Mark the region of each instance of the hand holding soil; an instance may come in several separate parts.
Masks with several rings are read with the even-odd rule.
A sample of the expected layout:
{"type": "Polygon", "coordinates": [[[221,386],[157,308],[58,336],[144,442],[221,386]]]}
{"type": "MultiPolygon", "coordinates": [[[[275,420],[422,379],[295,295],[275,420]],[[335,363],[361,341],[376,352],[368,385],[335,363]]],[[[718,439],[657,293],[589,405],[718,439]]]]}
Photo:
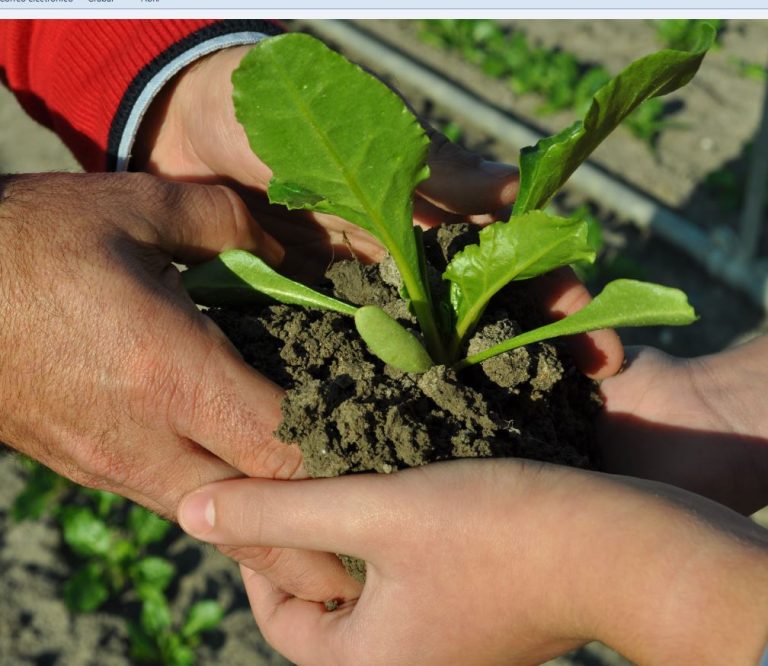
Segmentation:
{"type": "Polygon", "coordinates": [[[713,355],[691,359],[677,359],[650,348],[629,349],[627,369],[602,383],[601,390],[605,399],[605,410],[601,420],[600,440],[604,467],[607,471],[670,483],[713,499],[745,514],[750,514],[768,504],[768,424],[764,407],[765,389],[768,384],[768,337],[764,336],[745,344],[713,355]]]}
{"type": "Polygon", "coordinates": [[[167,516],[173,515],[184,488],[205,479],[237,475],[236,468],[284,478],[298,473],[300,462],[294,451],[273,439],[271,432],[279,417],[280,389],[243,365],[222,334],[197,310],[181,288],[172,259],[200,260],[224,247],[246,243],[272,261],[279,260],[282,248],[259,229],[236,196],[225,188],[170,184],[146,175],[65,174],[10,177],[2,180],[2,265],[14,279],[3,280],[3,347],[14,352],[5,356],[2,371],[2,440],[77,481],[121,493],[167,516]],[[262,450],[254,449],[254,440],[263,442],[262,450]]]}
{"type": "MultiPolygon", "coordinates": [[[[270,261],[279,261],[282,248],[259,229],[237,196],[224,187],[167,183],[146,174],[13,176],[0,181],[0,266],[3,276],[0,315],[3,324],[0,342],[6,351],[0,371],[0,440],[81,484],[122,494],[167,517],[174,517],[179,498],[203,482],[243,475],[289,478],[303,474],[299,450],[281,442],[272,435],[280,420],[281,389],[246,365],[218,328],[196,308],[183,289],[171,260],[199,261],[231,246],[249,246],[270,261]]],[[[269,569],[277,579],[312,598],[354,594],[358,586],[348,579],[335,558],[250,550],[230,553],[254,568],[269,569]]]]}
{"type": "Polygon", "coordinates": [[[267,640],[291,660],[303,664],[537,664],[595,638],[605,642],[637,664],[720,664],[725,654],[730,664],[754,664],[765,643],[765,618],[768,607],[768,543],[764,530],[724,507],[671,486],[524,461],[498,460],[442,463],[389,475],[369,475],[288,483],[256,480],[236,480],[213,484],[186,497],[179,508],[182,526],[193,535],[215,544],[255,544],[351,553],[368,561],[368,577],[360,598],[328,613],[323,605],[293,598],[257,574],[242,570],[252,609],[267,640]]]}

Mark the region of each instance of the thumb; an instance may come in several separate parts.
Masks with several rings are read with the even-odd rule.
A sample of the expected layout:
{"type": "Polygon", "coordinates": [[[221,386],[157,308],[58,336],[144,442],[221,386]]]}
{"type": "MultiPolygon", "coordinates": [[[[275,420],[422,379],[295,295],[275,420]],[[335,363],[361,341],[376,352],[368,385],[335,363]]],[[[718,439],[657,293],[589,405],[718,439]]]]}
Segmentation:
{"type": "Polygon", "coordinates": [[[157,233],[156,244],[176,259],[185,263],[195,263],[209,259],[221,252],[230,249],[246,249],[256,254],[275,267],[282,262],[284,251],[282,245],[264,230],[251,215],[245,203],[233,190],[222,185],[205,185],[164,181],[156,179],[154,185],[160,190],[154,198],[153,209],[147,217],[157,233]]]}
{"type": "Polygon", "coordinates": [[[514,202],[518,190],[519,174],[515,167],[501,163],[485,160],[479,155],[451,142],[443,135],[438,132],[433,132],[430,137],[431,141],[428,158],[430,176],[418,189],[419,194],[424,198],[440,208],[449,212],[467,215],[476,215],[496,212],[507,207],[514,202]]]}
{"type": "Polygon", "coordinates": [[[387,520],[387,480],[373,474],[342,478],[290,481],[271,481],[260,479],[242,479],[213,483],[185,496],[179,507],[179,521],[183,529],[196,538],[219,545],[240,546],[252,545],[306,549],[325,552],[341,552],[369,561],[381,550],[386,535],[392,533],[382,522],[387,520]]]}

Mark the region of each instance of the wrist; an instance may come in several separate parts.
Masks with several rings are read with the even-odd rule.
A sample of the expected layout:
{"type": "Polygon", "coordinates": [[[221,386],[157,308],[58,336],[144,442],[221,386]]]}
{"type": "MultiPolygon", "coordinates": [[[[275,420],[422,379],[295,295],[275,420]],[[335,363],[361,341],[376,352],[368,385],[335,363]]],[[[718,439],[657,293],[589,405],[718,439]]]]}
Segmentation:
{"type": "Polygon", "coordinates": [[[171,179],[198,180],[208,182],[236,181],[251,186],[262,184],[265,188],[271,174],[251,152],[244,132],[236,120],[232,96],[232,74],[252,45],[245,45],[221,49],[194,62],[179,73],[161,92],[153,102],[139,130],[132,163],[133,170],[142,170],[171,179]]]}
{"type": "Polygon", "coordinates": [[[586,541],[602,544],[587,575],[583,598],[588,599],[585,617],[590,618],[595,637],[620,652],[634,663],[722,663],[726,655],[729,664],[756,664],[768,639],[768,534],[750,521],[722,506],[668,486],[631,480],[631,489],[624,482],[609,481],[615,487],[602,494],[607,507],[603,513],[603,539],[586,541]],[[611,526],[607,539],[605,525],[611,526]],[[623,497],[612,497],[618,491],[623,497]]]}
{"type": "Polygon", "coordinates": [[[182,164],[189,160],[186,154],[188,147],[184,142],[183,123],[184,98],[188,87],[185,78],[200,64],[196,62],[188,66],[171,79],[154,98],[143,118],[137,132],[130,160],[130,170],[135,171],[144,171],[160,175],[168,164],[182,164]]]}
{"type": "Polygon", "coordinates": [[[729,447],[733,452],[725,466],[715,472],[724,478],[730,473],[734,495],[743,498],[743,505],[730,505],[746,514],[759,509],[768,504],[768,448],[764,445],[768,437],[768,415],[763,407],[764,397],[764,387],[768,385],[768,336],[763,335],[743,344],[713,355],[690,361],[692,386],[715,419],[722,425],[720,431],[728,435],[729,447]]]}
{"type": "Polygon", "coordinates": [[[693,360],[692,375],[697,388],[723,419],[728,421],[739,434],[757,437],[768,438],[768,419],[763,408],[763,387],[768,385],[768,335],[761,335],[747,342],[721,352],[693,360]]]}

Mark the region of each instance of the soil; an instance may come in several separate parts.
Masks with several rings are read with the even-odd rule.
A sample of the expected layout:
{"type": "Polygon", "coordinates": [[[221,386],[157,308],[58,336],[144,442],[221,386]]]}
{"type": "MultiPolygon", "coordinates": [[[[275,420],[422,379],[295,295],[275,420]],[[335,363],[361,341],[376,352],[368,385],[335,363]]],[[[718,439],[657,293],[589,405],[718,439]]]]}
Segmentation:
{"type": "MultiPolygon", "coordinates": [[[[593,421],[600,406],[595,384],[578,372],[558,344],[540,343],[502,355],[459,373],[440,365],[418,376],[391,368],[369,353],[349,317],[334,312],[301,310],[292,306],[270,305],[256,309],[208,311],[253,367],[287,389],[279,435],[283,441],[300,445],[308,474],[319,477],[371,471],[384,473],[446,459],[474,457],[522,457],[582,467],[595,466],[593,421]]],[[[408,326],[415,324],[398,292],[399,280],[391,262],[368,266],[352,261],[334,263],[326,273],[331,295],[357,305],[376,304],[408,326]]],[[[506,288],[492,300],[469,346],[470,354],[539,324],[540,319],[523,283],[506,288]]],[[[476,232],[460,225],[425,233],[426,254],[441,273],[447,259],[467,243],[476,241],[476,232]]]]}

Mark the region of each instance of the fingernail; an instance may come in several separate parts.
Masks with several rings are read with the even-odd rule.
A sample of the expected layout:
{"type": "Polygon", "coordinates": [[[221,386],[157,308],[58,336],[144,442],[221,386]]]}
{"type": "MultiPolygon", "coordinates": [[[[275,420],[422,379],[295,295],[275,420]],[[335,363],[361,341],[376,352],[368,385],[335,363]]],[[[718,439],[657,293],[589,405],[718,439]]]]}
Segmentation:
{"type": "Polygon", "coordinates": [[[493,177],[502,178],[508,178],[517,175],[518,169],[511,165],[504,163],[487,160],[484,160],[481,164],[481,169],[493,177]]]}
{"type": "Polygon", "coordinates": [[[201,537],[209,533],[213,528],[215,524],[215,508],[213,499],[207,493],[202,492],[192,494],[183,501],[179,509],[179,521],[183,529],[192,536],[197,536],[201,537]]]}

